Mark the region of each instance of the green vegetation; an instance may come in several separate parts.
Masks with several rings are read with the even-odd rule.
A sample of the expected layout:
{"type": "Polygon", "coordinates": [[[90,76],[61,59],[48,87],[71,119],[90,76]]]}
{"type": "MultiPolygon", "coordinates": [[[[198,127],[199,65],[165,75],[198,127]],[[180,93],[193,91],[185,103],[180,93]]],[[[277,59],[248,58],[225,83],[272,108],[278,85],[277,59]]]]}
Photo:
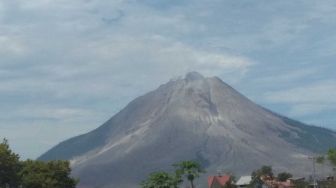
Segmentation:
{"type": "Polygon", "coordinates": [[[260,169],[253,171],[251,177],[252,175],[253,180],[255,178],[260,178],[262,176],[267,176],[272,178],[273,176],[273,171],[271,166],[262,166],[260,169]]]}
{"type": "MultiPolygon", "coordinates": [[[[274,179],[273,175],[272,168],[271,166],[262,166],[261,168],[252,172],[252,180],[250,186],[249,184],[249,188],[261,188],[263,183],[262,179],[274,179]]],[[[321,164],[325,164],[325,160],[329,160],[331,165],[336,169],[336,148],[332,149],[329,149],[326,156],[320,156],[314,159],[317,163],[321,164]]],[[[335,188],[336,186],[336,181],[332,179],[328,179],[326,180],[319,180],[318,183],[318,187],[321,188],[335,188]]],[[[305,181],[304,179],[298,179],[296,180],[292,180],[293,183],[295,188],[308,188],[310,183],[312,180],[305,181]]],[[[287,172],[282,172],[277,175],[277,180],[280,181],[285,181],[293,176],[291,174],[287,172]]]]}
{"type": "Polygon", "coordinates": [[[170,174],[166,172],[155,172],[151,174],[150,174],[148,179],[147,180],[142,182],[141,186],[144,188],[177,188],[180,183],[181,183],[181,179],[178,177],[174,175],[170,174]]]}
{"type": "Polygon", "coordinates": [[[176,169],[176,173],[178,177],[185,176],[190,183],[191,187],[192,188],[194,188],[194,182],[193,184],[194,179],[199,177],[199,174],[204,172],[205,171],[201,168],[200,164],[194,161],[183,161],[178,163],[177,163],[173,165],[176,169]]]}
{"type": "Polygon", "coordinates": [[[332,149],[329,149],[328,154],[327,152],[328,159],[331,163],[333,165],[336,167],[336,148],[332,149]]]}
{"type": "Polygon", "coordinates": [[[18,172],[20,171],[21,166],[19,161],[19,157],[17,154],[13,153],[11,149],[9,147],[8,142],[5,138],[2,143],[0,145],[0,188],[7,186],[12,187],[16,187],[20,184],[20,180],[18,172]]]}
{"type": "Polygon", "coordinates": [[[148,179],[142,182],[141,185],[142,188],[178,188],[178,187],[183,181],[183,177],[186,177],[188,181],[189,181],[192,188],[194,188],[194,180],[199,177],[200,173],[204,173],[206,171],[204,171],[199,163],[195,161],[182,161],[180,162],[172,165],[175,167],[175,173],[161,172],[163,171],[151,173],[148,178],[148,179]]]}
{"type": "Polygon", "coordinates": [[[325,160],[325,157],[323,156],[318,156],[316,159],[316,163],[320,164],[324,164],[325,160]]]}
{"type": "Polygon", "coordinates": [[[293,177],[293,175],[287,172],[281,172],[283,173],[279,173],[277,176],[277,179],[280,181],[286,181],[288,179],[293,177]]]}
{"type": "Polygon", "coordinates": [[[251,175],[252,177],[252,179],[250,187],[254,187],[259,188],[259,187],[261,188],[262,186],[262,182],[261,177],[263,176],[267,176],[271,178],[273,177],[273,171],[271,166],[262,166],[260,169],[253,171],[251,175]]]}
{"type": "Polygon", "coordinates": [[[294,182],[295,188],[308,188],[309,187],[309,183],[303,180],[302,181],[298,181],[294,182]]]}
{"type": "MultiPolygon", "coordinates": [[[[184,180],[182,179],[187,179],[190,183],[191,188],[194,188],[194,180],[200,176],[200,174],[205,172],[199,163],[194,161],[182,161],[173,165],[175,168],[175,173],[161,172],[155,172],[149,175],[148,179],[142,182],[141,187],[144,188],[178,188],[184,180]]],[[[271,166],[262,166],[261,168],[254,171],[251,173],[252,179],[251,184],[247,187],[252,188],[262,188],[263,180],[267,179],[271,180],[274,179],[274,175],[273,170],[271,166]]],[[[317,163],[324,163],[327,158],[332,165],[336,167],[336,149],[329,149],[326,157],[322,156],[315,159],[317,163]]],[[[309,188],[309,181],[304,181],[304,179],[300,179],[296,180],[291,180],[296,188],[309,188]]],[[[321,188],[331,188],[336,187],[336,181],[327,180],[329,181],[322,181],[318,182],[321,188]]],[[[278,174],[276,179],[279,181],[285,181],[293,177],[290,173],[286,172],[282,172],[278,174]]],[[[225,188],[233,188],[237,186],[231,184],[227,184],[225,188]]]]}
{"type": "Polygon", "coordinates": [[[22,161],[19,160],[19,155],[14,153],[10,148],[7,140],[5,138],[1,144],[0,142],[0,188],[16,188],[20,187],[25,188],[75,188],[78,181],[69,176],[71,171],[69,161],[51,161],[47,162],[30,160],[22,161]]]}
{"type": "Polygon", "coordinates": [[[54,161],[46,162],[38,161],[28,160],[23,163],[22,168],[20,172],[20,176],[22,181],[22,186],[26,188],[45,188],[43,187],[50,188],[72,188],[76,186],[77,182],[74,178],[69,178],[71,170],[69,166],[70,166],[68,161],[54,161]]]}

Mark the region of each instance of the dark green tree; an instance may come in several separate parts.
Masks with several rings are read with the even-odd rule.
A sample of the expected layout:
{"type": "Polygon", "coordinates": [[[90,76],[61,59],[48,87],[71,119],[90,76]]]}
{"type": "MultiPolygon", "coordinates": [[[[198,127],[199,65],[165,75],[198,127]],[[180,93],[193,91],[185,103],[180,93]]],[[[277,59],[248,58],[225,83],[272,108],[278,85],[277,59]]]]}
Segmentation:
{"type": "Polygon", "coordinates": [[[336,167],[336,148],[332,149],[329,149],[328,153],[327,154],[328,159],[331,163],[333,165],[336,167]]]}
{"type": "Polygon", "coordinates": [[[277,176],[277,179],[280,181],[285,181],[290,178],[294,176],[293,175],[287,172],[281,172],[283,173],[279,173],[277,176]]]}
{"type": "Polygon", "coordinates": [[[46,162],[38,161],[28,160],[23,162],[22,169],[20,172],[22,186],[25,188],[75,188],[78,181],[71,177],[70,176],[71,169],[68,161],[52,161],[46,162]]]}
{"type": "Polygon", "coordinates": [[[273,171],[271,166],[262,166],[261,168],[252,172],[252,177],[255,177],[268,176],[272,178],[273,178],[273,171]]]}
{"type": "Polygon", "coordinates": [[[30,160],[22,161],[19,160],[19,156],[13,152],[11,150],[6,139],[5,138],[1,144],[0,142],[0,188],[16,188],[20,187],[27,188],[75,188],[78,181],[69,176],[71,171],[70,165],[68,161],[52,161],[46,162],[30,160]]]}
{"type": "Polygon", "coordinates": [[[294,184],[295,188],[305,188],[309,187],[309,183],[303,180],[299,181],[294,182],[294,184]]]}
{"type": "Polygon", "coordinates": [[[5,138],[0,145],[0,187],[6,187],[8,186],[12,188],[12,187],[16,187],[20,184],[20,179],[18,174],[20,170],[20,168],[19,155],[15,154],[10,148],[7,140],[5,138]]]}
{"type": "Polygon", "coordinates": [[[141,185],[142,188],[177,188],[180,183],[181,183],[181,179],[178,177],[174,175],[164,172],[160,171],[162,172],[155,172],[150,174],[147,180],[143,181],[141,185]]]}
{"type": "Polygon", "coordinates": [[[323,156],[320,156],[316,157],[316,163],[320,164],[324,164],[325,160],[325,157],[323,156]]]}
{"type": "Polygon", "coordinates": [[[177,177],[181,177],[181,179],[184,175],[190,183],[191,187],[192,188],[194,188],[194,180],[199,177],[200,173],[204,173],[205,172],[204,170],[198,162],[194,161],[181,161],[181,162],[174,164],[176,175],[177,177]]]}
{"type": "Polygon", "coordinates": [[[252,172],[251,177],[252,175],[251,187],[255,187],[259,188],[259,187],[261,188],[262,186],[262,182],[261,177],[263,176],[267,176],[273,178],[273,171],[271,166],[262,166],[261,168],[252,172]]]}

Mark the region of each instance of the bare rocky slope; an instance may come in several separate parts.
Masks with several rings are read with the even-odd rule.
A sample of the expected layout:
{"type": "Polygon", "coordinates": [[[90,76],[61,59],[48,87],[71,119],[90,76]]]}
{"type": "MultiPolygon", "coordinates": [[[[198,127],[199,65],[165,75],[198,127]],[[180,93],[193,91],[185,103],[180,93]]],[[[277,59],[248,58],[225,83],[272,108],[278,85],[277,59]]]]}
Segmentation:
{"type": "Polygon", "coordinates": [[[336,133],[327,129],[306,125],[274,113],[255,104],[216,77],[205,78],[196,72],[186,74],[185,78],[168,82],[157,89],[133,100],[122,110],[101,126],[93,131],[86,134],[69,139],[59,144],[41,156],[39,160],[66,159],[71,160],[74,171],[72,175],[80,177],[80,187],[116,187],[121,188],[136,187],[149,173],[153,171],[170,169],[172,163],[183,160],[199,160],[208,172],[198,180],[199,185],[205,183],[207,174],[214,174],[219,169],[232,172],[238,175],[248,174],[253,170],[263,165],[271,165],[278,171],[289,171],[299,175],[306,175],[311,172],[311,161],[307,160],[308,155],[326,151],[330,147],[336,147],[336,133]]]}

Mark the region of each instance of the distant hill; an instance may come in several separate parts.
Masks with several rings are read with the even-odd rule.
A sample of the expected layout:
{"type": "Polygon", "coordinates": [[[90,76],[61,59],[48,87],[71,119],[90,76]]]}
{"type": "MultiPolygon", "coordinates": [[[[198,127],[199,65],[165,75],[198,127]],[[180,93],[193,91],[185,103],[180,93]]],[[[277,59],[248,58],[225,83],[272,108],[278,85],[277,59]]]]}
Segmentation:
{"type": "MultiPolygon", "coordinates": [[[[238,175],[247,174],[263,165],[272,165],[277,171],[289,171],[295,174],[304,175],[311,172],[311,163],[306,156],[326,151],[330,147],[336,147],[336,133],[327,129],[307,125],[276,114],[255,104],[228,85],[216,77],[206,78],[195,72],[187,73],[185,78],[168,82],[155,90],[137,98],[131,102],[122,110],[97,129],[86,134],[69,139],[56,146],[41,156],[39,160],[66,159],[71,160],[74,170],[73,174],[81,178],[80,187],[135,187],[152,171],[169,169],[171,164],[178,161],[192,159],[200,161],[206,168],[208,174],[213,174],[219,169],[233,172],[238,175]]],[[[199,183],[205,183],[205,178],[201,177],[199,183]]]]}

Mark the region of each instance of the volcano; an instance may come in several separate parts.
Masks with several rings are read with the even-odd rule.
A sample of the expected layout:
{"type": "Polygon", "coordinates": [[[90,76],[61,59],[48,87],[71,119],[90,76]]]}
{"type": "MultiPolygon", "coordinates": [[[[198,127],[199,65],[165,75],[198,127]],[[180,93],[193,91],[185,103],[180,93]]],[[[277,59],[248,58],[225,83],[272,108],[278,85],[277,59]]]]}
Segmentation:
{"type": "Polygon", "coordinates": [[[73,168],[73,175],[80,178],[80,187],[117,187],[121,188],[138,187],[139,183],[154,171],[171,169],[171,164],[184,160],[198,160],[205,168],[207,173],[200,177],[195,184],[206,184],[206,175],[215,173],[219,170],[229,171],[237,175],[249,174],[254,170],[263,165],[272,165],[276,171],[287,171],[297,175],[306,175],[311,172],[311,162],[307,157],[318,153],[325,152],[328,148],[336,146],[336,133],[330,130],[304,124],[277,114],[254,103],[225,83],[217,77],[204,77],[196,72],[190,72],[183,78],[173,80],[146,94],[135,99],[105,123],[93,131],[67,140],[57,145],[41,156],[38,160],[46,160],[63,159],[70,160],[73,168]]]}

